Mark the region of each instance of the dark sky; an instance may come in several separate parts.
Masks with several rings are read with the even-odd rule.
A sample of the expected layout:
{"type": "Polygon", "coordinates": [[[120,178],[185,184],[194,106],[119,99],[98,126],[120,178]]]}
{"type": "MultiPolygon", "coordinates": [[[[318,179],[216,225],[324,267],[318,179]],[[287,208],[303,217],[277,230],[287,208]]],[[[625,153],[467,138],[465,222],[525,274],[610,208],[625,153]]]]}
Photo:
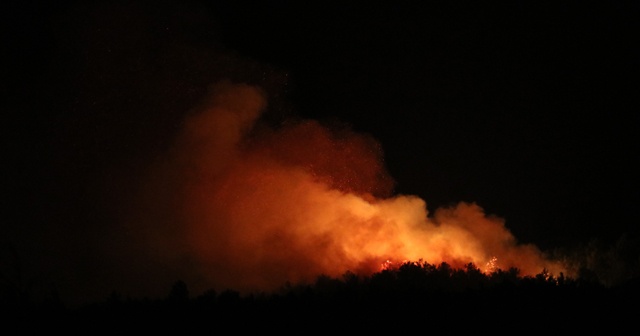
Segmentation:
{"type": "Polygon", "coordinates": [[[83,258],[83,247],[110,231],[136,192],[129,188],[145,174],[145,166],[168,147],[185,114],[200,101],[210,84],[222,79],[257,85],[267,91],[269,104],[264,120],[276,124],[292,116],[345,124],[378,140],[384,151],[385,165],[396,182],[395,193],[417,195],[425,200],[430,210],[462,201],[478,203],[487,212],[506,219],[506,225],[519,240],[548,249],[600,239],[612,243],[624,234],[638,235],[638,120],[639,6],[619,3],[542,5],[535,2],[417,2],[375,5],[298,1],[255,4],[242,1],[140,1],[82,2],[12,1],[3,9],[2,128],[2,242],[3,253],[43,259],[42,263],[57,263],[59,255],[80,255],[80,261],[60,268],[92,262],[89,253],[83,258]]]}
{"type": "Polygon", "coordinates": [[[637,6],[629,7],[617,4],[544,6],[528,2],[488,4],[418,2],[420,5],[272,6],[256,9],[240,4],[218,8],[225,44],[241,53],[283,68],[293,78],[291,97],[299,113],[314,118],[336,117],[351,123],[356,130],[371,133],[381,142],[389,170],[397,182],[397,192],[421,195],[431,208],[461,201],[475,201],[491,213],[505,217],[509,226],[521,240],[552,246],[593,238],[615,238],[625,232],[638,232],[634,205],[638,200],[635,157],[638,152],[637,131],[638,47],[632,42],[638,40],[637,6]]]}

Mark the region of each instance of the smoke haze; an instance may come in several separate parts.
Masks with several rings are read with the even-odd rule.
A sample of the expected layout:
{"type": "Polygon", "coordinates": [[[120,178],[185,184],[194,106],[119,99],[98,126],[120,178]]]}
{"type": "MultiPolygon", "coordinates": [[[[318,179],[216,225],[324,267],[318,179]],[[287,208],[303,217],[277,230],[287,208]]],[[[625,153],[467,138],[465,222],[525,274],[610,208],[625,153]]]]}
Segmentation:
{"type": "MultiPolygon", "coordinates": [[[[456,5],[444,11],[404,9],[394,14],[381,7],[366,15],[356,6],[331,22],[312,21],[306,5],[295,9],[266,5],[248,11],[238,3],[124,1],[64,4],[45,2],[6,12],[9,43],[4,81],[3,158],[11,172],[2,175],[6,196],[0,226],[0,288],[35,293],[37,287],[48,293],[52,288],[70,303],[105,299],[113,290],[127,297],[164,296],[176,279],[185,281],[193,295],[208,290],[270,291],[288,282],[312,281],[319,275],[339,276],[348,271],[365,275],[405,261],[446,262],[459,268],[471,262],[484,271],[517,267],[526,276],[546,270],[571,276],[582,260],[610,275],[609,284],[638,271],[637,235],[631,236],[602,258],[593,244],[568,267],[546,254],[547,248],[593,236],[613,239],[621,232],[638,232],[632,216],[638,189],[631,182],[637,171],[627,155],[638,151],[632,112],[636,99],[623,80],[616,84],[610,65],[625,75],[638,58],[623,52],[630,37],[623,25],[606,33],[587,16],[571,18],[579,29],[566,31],[563,17],[539,19],[549,11],[490,9],[461,13],[456,5]],[[321,117],[332,115],[346,120],[329,122],[321,117]],[[367,131],[356,132],[348,122],[367,131]]],[[[334,8],[326,7],[324,15],[334,15],[334,8]]]]}
{"type": "Polygon", "coordinates": [[[534,275],[545,269],[556,275],[565,270],[559,263],[546,259],[534,245],[520,245],[506,228],[501,218],[486,215],[477,204],[461,203],[453,207],[439,209],[430,217],[424,200],[412,195],[392,195],[393,180],[385,171],[380,146],[370,137],[341,128],[335,131],[312,120],[297,120],[272,128],[258,122],[267,103],[263,91],[253,86],[224,82],[213,86],[208,100],[188,117],[172,148],[156,167],[141,198],[154,201],[138,214],[140,222],[148,224],[141,237],[147,251],[159,251],[158,263],[170,261],[166,269],[179,269],[186,259],[191,266],[184,275],[198,290],[231,288],[244,293],[275,290],[287,282],[310,282],[321,274],[335,277],[350,271],[363,275],[370,275],[389,263],[423,260],[432,264],[446,262],[457,268],[472,263],[484,270],[492,258],[498,258],[494,267],[505,269],[516,267],[526,275],[534,275]]]}

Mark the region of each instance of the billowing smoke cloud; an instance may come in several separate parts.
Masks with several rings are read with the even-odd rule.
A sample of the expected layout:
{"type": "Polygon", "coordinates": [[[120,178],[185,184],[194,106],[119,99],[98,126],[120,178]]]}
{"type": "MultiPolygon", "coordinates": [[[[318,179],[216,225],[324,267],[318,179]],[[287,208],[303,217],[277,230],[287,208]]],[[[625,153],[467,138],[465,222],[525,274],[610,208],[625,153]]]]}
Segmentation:
{"type": "MultiPolygon", "coordinates": [[[[482,269],[518,267],[525,275],[546,270],[571,274],[532,245],[520,245],[499,217],[485,214],[479,204],[465,203],[428,212],[425,200],[413,195],[394,195],[394,179],[386,173],[380,144],[373,138],[339,125],[328,126],[313,120],[280,121],[291,115],[288,98],[292,77],[284,70],[246,58],[222,45],[223,35],[208,6],[175,1],[146,3],[133,1],[113,3],[78,3],[53,12],[50,19],[35,15],[16,27],[40,27],[26,38],[50,39],[44,46],[14,47],[16,83],[35,83],[31,93],[17,84],[6,128],[5,166],[15,171],[4,176],[9,185],[0,230],[0,294],[18,292],[37,296],[36,289],[48,296],[53,288],[67,304],[104,299],[113,291],[131,297],[165,296],[174,281],[184,279],[193,295],[208,289],[269,290],[288,282],[313,280],[320,274],[339,276],[348,270],[366,274],[408,259],[461,266],[471,262],[482,269]],[[206,84],[226,78],[232,80],[214,85],[201,105],[184,115],[205,94],[206,84]]],[[[637,239],[631,238],[603,256],[594,245],[571,257],[587,262],[572,264],[572,270],[585,265],[603,270],[599,277],[610,283],[626,276],[627,264],[637,277],[637,239]]]]}
{"type": "Polygon", "coordinates": [[[364,275],[381,270],[384,264],[421,260],[433,264],[446,262],[457,268],[472,263],[483,270],[517,268],[525,275],[535,275],[545,269],[552,273],[566,272],[560,263],[548,259],[534,245],[520,245],[505,226],[503,219],[485,214],[479,205],[464,203],[429,214],[424,200],[412,195],[393,195],[393,181],[384,168],[381,146],[369,136],[352,132],[346,128],[332,129],[312,120],[292,121],[276,128],[266,126],[260,122],[260,116],[267,106],[266,96],[257,87],[223,82],[213,87],[208,99],[188,117],[171,150],[155,167],[142,195],[148,207],[138,209],[139,221],[148,224],[138,233],[146,239],[140,248],[165,263],[196,290],[215,289],[234,289],[242,292],[271,291],[288,282],[312,281],[319,275],[339,276],[349,271],[364,275]]]}

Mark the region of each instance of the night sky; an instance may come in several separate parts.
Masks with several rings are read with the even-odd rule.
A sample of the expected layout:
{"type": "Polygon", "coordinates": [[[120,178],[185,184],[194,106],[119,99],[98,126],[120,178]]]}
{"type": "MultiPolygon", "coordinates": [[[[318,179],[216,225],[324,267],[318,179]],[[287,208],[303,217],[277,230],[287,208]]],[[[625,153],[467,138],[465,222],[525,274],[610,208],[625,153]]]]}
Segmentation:
{"type": "Polygon", "coordinates": [[[638,152],[637,131],[638,47],[632,42],[638,40],[637,6],[605,5],[596,6],[546,5],[518,2],[511,4],[439,4],[363,6],[267,6],[254,10],[240,4],[219,8],[223,43],[246,56],[271,63],[292,77],[289,94],[298,113],[311,118],[340,118],[359,131],[370,133],[381,142],[389,170],[397,182],[396,192],[421,195],[433,208],[461,201],[477,202],[489,212],[506,218],[508,225],[521,240],[551,247],[589,238],[614,239],[625,232],[638,234],[635,204],[638,199],[635,156],[638,152]]]}
{"type": "Polygon", "coordinates": [[[202,100],[211,84],[223,80],[259,86],[267,93],[268,107],[261,119],[274,126],[291,119],[311,119],[370,135],[381,144],[386,168],[395,182],[393,194],[416,195],[425,200],[429,211],[460,202],[475,202],[488,213],[505,219],[506,226],[519,241],[550,249],[586,244],[595,239],[612,245],[623,236],[638,237],[638,107],[639,49],[638,5],[616,3],[543,5],[536,2],[420,2],[374,5],[297,1],[256,4],[242,1],[130,1],[86,2],[9,1],[2,11],[3,66],[2,71],[2,226],[0,238],[3,266],[21,264],[23,275],[47,283],[49,274],[66,274],[70,278],[86,271],[101,276],[92,266],[109,252],[93,248],[115,232],[130,234],[120,220],[129,213],[149,165],[169,148],[185,117],[202,100]]]}

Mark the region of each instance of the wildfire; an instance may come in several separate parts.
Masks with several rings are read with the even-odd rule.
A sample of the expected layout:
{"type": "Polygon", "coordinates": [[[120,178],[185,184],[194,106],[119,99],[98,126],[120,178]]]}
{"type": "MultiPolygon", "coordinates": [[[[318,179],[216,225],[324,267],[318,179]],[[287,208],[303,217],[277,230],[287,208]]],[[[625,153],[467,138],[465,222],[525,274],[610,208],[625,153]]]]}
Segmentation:
{"type": "Polygon", "coordinates": [[[485,268],[485,273],[491,273],[495,272],[498,268],[497,263],[497,258],[494,256],[486,263],[485,268]]]}
{"type": "Polygon", "coordinates": [[[380,267],[380,271],[392,269],[394,264],[393,262],[387,259],[382,263],[380,267]]]}
{"type": "MultiPolygon", "coordinates": [[[[412,262],[408,260],[403,260],[403,261],[399,263],[391,261],[392,260],[386,259],[380,266],[380,271],[389,270],[393,270],[398,268],[399,266],[405,264],[403,263],[412,262]]],[[[414,263],[419,261],[413,261],[414,263]]]]}
{"type": "Polygon", "coordinates": [[[454,267],[463,267],[468,264],[485,265],[485,272],[496,270],[498,254],[503,267],[517,267],[524,274],[535,274],[545,269],[555,273],[565,271],[561,264],[544,258],[534,245],[518,245],[501,218],[486,215],[481,207],[473,203],[463,203],[428,214],[425,201],[414,195],[391,195],[392,180],[385,171],[379,144],[370,137],[345,130],[333,131],[313,121],[291,122],[277,129],[256,126],[266,102],[258,89],[249,86],[226,84],[215,89],[209,102],[187,121],[165,169],[167,176],[180,176],[174,191],[180,210],[177,221],[183,224],[190,252],[197,257],[202,276],[210,286],[233,288],[243,291],[269,290],[289,281],[313,280],[318,275],[338,276],[347,271],[368,274],[394,266],[393,260],[424,260],[433,264],[445,262],[454,267]]]}

